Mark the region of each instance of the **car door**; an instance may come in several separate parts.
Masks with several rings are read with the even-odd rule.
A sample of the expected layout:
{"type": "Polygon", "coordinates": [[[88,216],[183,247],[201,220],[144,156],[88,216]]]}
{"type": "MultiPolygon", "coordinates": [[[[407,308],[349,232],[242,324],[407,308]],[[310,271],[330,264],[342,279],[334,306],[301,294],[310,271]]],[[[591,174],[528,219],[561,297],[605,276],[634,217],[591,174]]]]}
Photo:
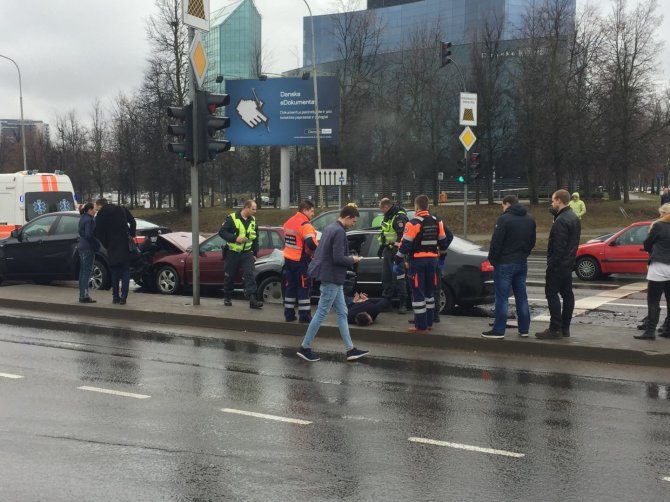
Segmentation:
{"type": "MultiPolygon", "coordinates": [[[[222,285],[224,278],[224,262],[222,249],[225,242],[217,233],[200,244],[200,282],[204,285],[222,285]]],[[[193,266],[192,253],[189,253],[186,260],[186,279],[190,284],[192,281],[192,270],[193,266]]]]}
{"type": "Polygon", "coordinates": [[[46,274],[48,270],[48,265],[44,259],[45,251],[45,240],[59,217],[55,214],[49,214],[31,221],[18,230],[18,238],[9,238],[2,246],[3,273],[5,278],[24,279],[46,274]]]}
{"type": "Polygon", "coordinates": [[[77,247],[79,239],[78,229],[80,216],[73,214],[62,214],[52,227],[50,232],[44,239],[43,248],[44,252],[43,257],[48,275],[53,278],[74,278],[78,258],[77,247]]]}
{"type": "Polygon", "coordinates": [[[645,224],[632,226],[622,232],[611,240],[605,248],[605,255],[603,261],[603,273],[624,273],[645,274],[647,270],[647,264],[649,257],[648,253],[643,249],[643,243],[648,234],[649,224],[645,224]]]}
{"type": "Polygon", "coordinates": [[[381,287],[381,277],[383,261],[377,255],[379,244],[375,233],[367,233],[365,234],[352,234],[348,235],[350,252],[359,254],[362,258],[356,267],[357,279],[357,289],[368,294],[380,295],[381,287]]]}

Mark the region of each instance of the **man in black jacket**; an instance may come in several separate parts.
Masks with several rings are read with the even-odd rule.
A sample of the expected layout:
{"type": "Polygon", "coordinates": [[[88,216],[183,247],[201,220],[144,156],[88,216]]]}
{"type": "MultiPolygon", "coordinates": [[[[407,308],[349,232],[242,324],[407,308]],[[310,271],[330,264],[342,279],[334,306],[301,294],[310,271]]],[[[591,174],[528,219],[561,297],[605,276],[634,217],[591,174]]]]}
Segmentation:
{"type": "Polygon", "coordinates": [[[553,339],[570,336],[570,325],[574,308],[574,295],[572,289],[572,274],[575,263],[577,250],[580,241],[581,227],[580,221],[569,206],[570,196],[568,190],[558,190],[552,196],[552,210],[555,214],[554,222],[550,231],[547,253],[547,266],[545,284],[545,294],[547,299],[550,315],[550,325],[548,329],[534,334],[538,339],[553,339]],[[559,298],[559,293],[563,301],[562,310],[559,298]]]}
{"type": "Polygon", "coordinates": [[[507,195],[502,202],[503,214],[497,219],[489,250],[488,259],[494,267],[495,305],[495,321],[491,330],[483,332],[482,336],[486,338],[500,339],[504,338],[508,312],[508,300],[510,289],[513,291],[518,322],[519,336],[528,337],[530,322],[530,312],[526,289],[526,281],[528,269],[527,259],[536,242],[536,224],[534,220],[527,212],[526,208],[519,204],[518,199],[515,195],[507,195]]]}
{"type": "Polygon", "coordinates": [[[136,222],[129,210],[122,206],[111,204],[104,198],[99,198],[96,202],[97,213],[96,217],[95,236],[106,249],[110,267],[111,277],[111,286],[114,304],[125,305],[128,296],[130,276],[130,239],[136,235],[136,222]],[[119,292],[119,282],[121,282],[121,289],[119,292]]]}

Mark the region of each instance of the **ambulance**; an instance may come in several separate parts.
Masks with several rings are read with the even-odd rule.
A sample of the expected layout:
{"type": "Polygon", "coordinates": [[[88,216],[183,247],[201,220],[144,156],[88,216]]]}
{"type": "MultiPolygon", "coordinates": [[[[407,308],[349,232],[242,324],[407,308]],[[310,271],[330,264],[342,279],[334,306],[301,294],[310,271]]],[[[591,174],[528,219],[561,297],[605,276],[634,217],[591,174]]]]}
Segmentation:
{"type": "Polygon", "coordinates": [[[12,230],[17,229],[34,218],[43,214],[60,211],[69,211],[76,210],[76,200],[72,183],[69,177],[59,170],[54,171],[54,173],[41,173],[35,170],[29,170],[7,174],[0,174],[0,238],[8,237],[12,230]]]}

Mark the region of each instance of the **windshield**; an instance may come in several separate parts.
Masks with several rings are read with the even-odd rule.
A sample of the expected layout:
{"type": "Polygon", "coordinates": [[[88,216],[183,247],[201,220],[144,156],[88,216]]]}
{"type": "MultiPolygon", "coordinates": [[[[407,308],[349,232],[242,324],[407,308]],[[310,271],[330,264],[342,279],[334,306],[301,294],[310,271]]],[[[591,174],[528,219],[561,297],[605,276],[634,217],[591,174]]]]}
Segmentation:
{"type": "Polygon", "coordinates": [[[76,208],[72,192],[29,192],[25,194],[25,215],[26,221],[30,221],[36,217],[44,214],[61,211],[74,211],[76,208]]]}

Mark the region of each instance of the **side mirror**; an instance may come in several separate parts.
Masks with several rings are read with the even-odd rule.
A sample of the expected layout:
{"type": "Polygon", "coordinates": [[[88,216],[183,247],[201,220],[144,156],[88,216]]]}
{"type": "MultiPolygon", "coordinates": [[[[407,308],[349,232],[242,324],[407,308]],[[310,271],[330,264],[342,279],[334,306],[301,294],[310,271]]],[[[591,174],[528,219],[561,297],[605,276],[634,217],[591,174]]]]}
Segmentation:
{"type": "Polygon", "coordinates": [[[22,239],[21,234],[19,230],[16,229],[11,231],[10,236],[17,239],[17,240],[22,241],[22,239]]]}

